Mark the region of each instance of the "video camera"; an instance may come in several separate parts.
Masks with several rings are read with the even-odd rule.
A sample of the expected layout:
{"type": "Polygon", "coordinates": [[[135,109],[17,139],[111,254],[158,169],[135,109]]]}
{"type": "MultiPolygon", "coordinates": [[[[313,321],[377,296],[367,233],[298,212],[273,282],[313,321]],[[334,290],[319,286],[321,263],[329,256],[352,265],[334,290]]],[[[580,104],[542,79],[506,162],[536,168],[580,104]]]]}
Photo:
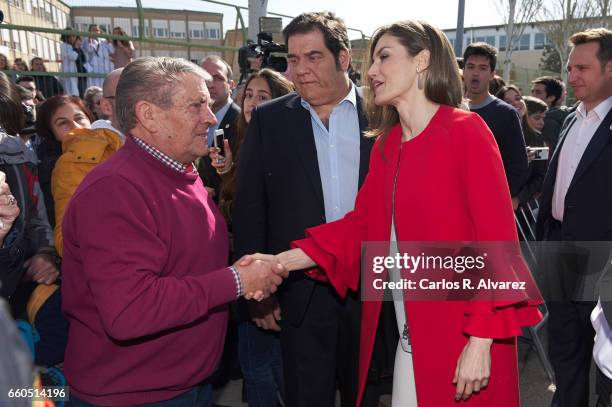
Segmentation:
{"type": "Polygon", "coordinates": [[[287,69],[287,61],[285,56],[273,55],[271,54],[287,54],[287,48],[285,45],[276,43],[272,41],[272,35],[265,32],[260,32],[257,36],[257,44],[250,41],[244,46],[239,49],[239,63],[241,75],[239,82],[248,77],[249,74],[256,70],[252,68],[251,62],[255,59],[261,58],[261,64],[258,69],[269,68],[279,72],[285,72],[287,69]]]}

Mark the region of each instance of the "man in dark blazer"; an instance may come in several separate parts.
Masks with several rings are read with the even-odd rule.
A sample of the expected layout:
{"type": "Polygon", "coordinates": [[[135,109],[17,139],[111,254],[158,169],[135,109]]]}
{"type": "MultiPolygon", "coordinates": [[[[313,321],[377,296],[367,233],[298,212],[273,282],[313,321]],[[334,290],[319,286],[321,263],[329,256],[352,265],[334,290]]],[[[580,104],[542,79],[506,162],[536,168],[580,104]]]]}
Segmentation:
{"type": "MultiPolygon", "coordinates": [[[[212,81],[208,81],[207,84],[213,103],[212,110],[217,119],[217,125],[209,127],[208,136],[208,143],[209,147],[213,146],[215,130],[223,129],[225,138],[228,140],[230,148],[235,150],[236,136],[236,124],[241,111],[240,107],[232,100],[231,95],[232,91],[235,87],[235,83],[232,79],[233,72],[231,66],[221,58],[217,56],[210,56],[202,61],[201,66],[212,76],[212,81]]],[[[222,183],[222,179],[214,167],[212,167],[210,159],[207,155],[199,159],[197,163],[197,169],[206,187],[214,189],[214,194],[213,199],[217,202],[222,183]]]]}
{"type": "Polygon", "coordinates": [[[612,30],[596,29],[574,34],[570,40],[573,45],[568,64],[569,82],[580,102],[576,110],[567,117],[561,131],[558,146],[553,155],[544,181],[536,233],[537,239],[549,241],[541,245],[541,287],[546,297],[549,311],[549,355],[555,371],[557,389],[552,406],[589,406],[589,373],[592,357],[594,332],[589,318],[595,304],[595,283],[604,267],[609,254],[609,243],[612,239],[612,55],[612,30]]]}
{"type": "MultiPolygon", "coordinates": [[[[345,24],[332,13],[305,13],[295,18],[283,31],[288,49],[289,72],[298,91],[257,107],[253,114],[245,141],[241,149],[233,218],[236,256],[258,252],[275,254],[289,249],[291,241],[305,237],[305,228],[342,218],[345,213],[353,209],[356,194],[366,175],[373,141],[362,136],[367,125],[359,92],[349,79],[347,72],[350,61],[349,42],[345,24]]],[[[334,405],[336,384],[339,384],[343,406],[354,406],[356,402],[360,311],[360,298],[354,293],[343,301],[328,284],[311,279],[301,273],[293,273],[279,291],[278,299],[282,316],[280,336],[287,407],[316,406],[330,407],[334,405]]],[[[268,305],[268,309],[274,309],[277,304],[268,305]]],[[[274,318],[269,311],[265,317],[274,318]]]]}

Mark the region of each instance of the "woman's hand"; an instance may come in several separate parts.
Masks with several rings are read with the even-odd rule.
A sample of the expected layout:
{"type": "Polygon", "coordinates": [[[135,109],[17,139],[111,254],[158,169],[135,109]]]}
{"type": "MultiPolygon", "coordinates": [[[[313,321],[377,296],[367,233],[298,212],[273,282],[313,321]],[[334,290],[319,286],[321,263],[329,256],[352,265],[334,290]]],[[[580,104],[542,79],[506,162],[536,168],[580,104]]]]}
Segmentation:
{"type": "Polygon", "coordinates": [[[224,146],[225,156],[220,155],[220,149],[216,147],[209,147],[209,158],[210,156],[212,166],[215,168],[218,174],[224,174],[228,172],[233,165],[232,154],[231,150],[229,146],[229,142],[226,138],[224,141],[224,146]]]}
{"type": "Polygon", "coordinates": [[[455,400],[458,401],[462,399],[466,400],[471,396],[473,392],[479,392],[487,386],[489,381],[491,360],[490,359],[490,350],[493,340],[489,338],[480,338],[472,336],[464,348],[458,360],[453,383],[456,384],[456,393],[455,400]]]}

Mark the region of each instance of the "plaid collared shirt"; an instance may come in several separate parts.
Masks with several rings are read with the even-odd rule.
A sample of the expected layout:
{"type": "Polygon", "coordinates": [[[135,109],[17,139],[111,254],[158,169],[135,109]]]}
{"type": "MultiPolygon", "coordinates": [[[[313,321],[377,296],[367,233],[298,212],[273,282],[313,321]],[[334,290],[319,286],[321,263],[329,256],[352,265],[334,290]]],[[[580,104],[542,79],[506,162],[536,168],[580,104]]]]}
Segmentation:
{"type": "Polygon", "coordinates": [[[133,140],[141,147],[151,155],[157,159],[164,164],[176,171],[183,173],[187,172],[187,171],[190,166],[192,171],[195,171],[195,166],[191,165],[186,165],[173,159],[159,150],[140,139],[138,137],[132,136],[133,140]]]}

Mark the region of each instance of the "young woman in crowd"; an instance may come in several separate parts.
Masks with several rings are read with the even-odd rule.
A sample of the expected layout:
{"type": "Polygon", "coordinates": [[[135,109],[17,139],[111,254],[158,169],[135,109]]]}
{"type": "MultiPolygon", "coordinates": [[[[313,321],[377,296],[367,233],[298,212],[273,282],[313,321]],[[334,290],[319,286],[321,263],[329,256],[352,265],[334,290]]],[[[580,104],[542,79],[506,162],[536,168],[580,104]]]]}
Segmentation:
{"type": "MultiPolygon", "coordinates": [[[[357,290],[360,278],[362,243],[368,241],[389,242],[389,257],[399,252],[398,241],[518,241],[510,196],[499,151],[493,135],[479,115],[462,110],[462,86],[451,45],[441,31],[424,22],[404,21],[380,28],[371,39],[367,77],[369,86],[366,97],[371,136],[378,138],[372,150],[369,173],[357,197],[354,210],[338,221],[308,229],[306,239],[293,243],[297,248],[275,256],[253,255],[245,263],[257,257],[280,261],[289,271],[311,269],[305,272],[313,278],[326,279],[343,297],[348,289],[357,290]]],[[[535,302],[522,297],[509,301],[416,301],[406,297],[395,302],[397,326],[401,339],[396,352],[392,405],[399,406],[453,406],[462,398],[466,406],[492,406],[516,407],[520,404],[517,362],[516,336],[521,335],[521,327],[538,323],[542,319],[535,302]]],[[[381,300],[363,301],[360,340],[359,402],[365,386],[381,305],[381,300]]],[[[400,270],[390,268],[390,276],[400,270]]]]}
{"type": "MultiPolygon", "coordinates": [[[[135,49],[132,41],[128,40],[118,40],[114,39],[112,43],[114,47],[114,52],[110,56],[113,62],[115,69],[119,68],[124,67],[132,61],[134,54],[135,49]]],[[[117,35],[126,36],[126,32],[120,27],[115,27],[113,30],[113,35],[117,35]]]]}
{"type": "Polygon", "coordinates": [[[1,53],[0,54],[0,71],[6,70],[10,70],[9,63],[7,56],[1,53]]]}
{"type": "MultiPolygon", "coordinates": [[[[534,147],[546,147],[540,131],[544,125],[544,117],[548,108],[545,102],[537,98],[528,96],[522,98],[526,106],[526,111],[521,120],[523,133],[528,152],[529,166],[529,174],[526,182],[517,196],[519,200],[520,205],[524,205],[531,200],[537,198],[540,194],[542,185],[547,169],[548,160],[535,159],[535,154],[531,148],[534,147]]],[[[552,154],[551,150],[548,154],[552,154]]]]}
{"type": "Polygon", "coordinates": [[[38,156],[40,160],[39,169],[39,176],[41,185],[45,198],[45,202],[51,227],[55,227],[55,208],[51,188],[51,177],[57,161],[62,153],[62,143],[67,137],[68,133],[74,129],[83,128],[90,128],[91,123],[94,119],[92,114],[85,106],[82,100],[75,96],[59,95],[47,99],[40,105],[36,125],[36,131],[42,140],[38,150],[38,156]]]}
{"type": "Polygon", "coordinates": [[[16,58],[14,61],[13,65],[13,69],[17,71],[25,71],[23,72],[29,71],[29,69],[27,63],[21,58],[16,58]]]}
{"type": "MultiPolygon", "coordinates": [[[[281,352],[278,336],[279,326],[275,324],[268,326],[269,321],[251,314],[245,305],[241,302],[239,316],[239,357],[244,377],[248,404],[252,407],[265,407],[277,405],[278,397],[282,397],[283,384],[281,352]],[[253,316],[255,322],[250,321],[253,316]]],[[[223,185],[220,193],[219,206],[230,228],[232,220],[232,205],[235,191],[237,170],[239,172],[239,150],[246,134],[253,110],[257,105],[284,95],[293,91],[293,85],[282,75],[270,69],[263,69],[250,76],[245,85],[241,108],[241,113],[238,119],[236,144],[231,147],[226,139],[224,148],[226,153],[224,157],[219,154],[219,149],[211,148],[211,158],[212,164],[223,177],[223,185]]]]}
{"type": "Polygon", "coordinates": [[[64,213],[69,200],[76,189],[87,173],[121,147],[122,143],[118,135],[112,131],[104,129],[91,130],[91,124],[94,120],[93,114],[85,106],[82,100],[77,97],[69,96],[56,96],[46,100],[40,108],[39,115],[36,125],[37,132],[43,139],[41,146],[45,153],[41,155],[40,176],[48,211],[54,213],[53,224],[55,231],[55,244],[58,254],[62,254],[62,243],[61,226],[64,213]]]}
{"type": "MultiPolygon", "coordinates": [[[[62,64],[62,72],[73,73],[78,72],[76,62],[78,58],[78,52],[74,50],[74,43],[76,39],[76,35],[70,35],[64,34],[60,37],[61,41],[60,52],[62,64]]],[[[63,77],[62,79],[63,87],[67,95],[79,96],[78,81],[76,76],[63,77]]],[[[67,26],[66,30],[71,30],[73,29],[67,26]]]]}
{"type": "Polygon", "coordinates": [[[494,95],[498,98],[504,101],[514,107],[518,112],[521,119],[524,117],[526,110],[525,104],[521,91],[514,85],[505,85],[494,95]]]}

